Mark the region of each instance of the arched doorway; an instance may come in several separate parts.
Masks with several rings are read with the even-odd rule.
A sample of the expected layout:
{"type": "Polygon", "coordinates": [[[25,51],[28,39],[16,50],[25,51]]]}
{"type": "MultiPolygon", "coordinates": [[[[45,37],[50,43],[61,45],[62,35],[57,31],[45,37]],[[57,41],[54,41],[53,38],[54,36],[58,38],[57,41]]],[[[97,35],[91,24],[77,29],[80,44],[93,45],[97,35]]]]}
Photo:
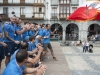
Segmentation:
{"type": "Polygon", "coordinates": [[[100,25],[96,24],[91,24],[88,28],[88,32],[87,37],[90,42],[91,39],[92,41],[95,36],[96,40],[99,40],[100,38],[100,25]]]}
{"type": "Polygon", "coordinates": [[[72,40],[77,41],[79,37],[79,29],[77,25],[73,23],[69,24],[66,28],[66,40],[72,40]]]}
{"type": "Polygon", "coordinates": [[[55,35],[51,35],[51,39],[52,38],[58,37],[61,41],[62,39],[62,31],[63,29],[61,25],[57,23],[55,23],[51,25],[51,29],[52,33],[57,27],[57,31],[53,34],[55,35]]]}

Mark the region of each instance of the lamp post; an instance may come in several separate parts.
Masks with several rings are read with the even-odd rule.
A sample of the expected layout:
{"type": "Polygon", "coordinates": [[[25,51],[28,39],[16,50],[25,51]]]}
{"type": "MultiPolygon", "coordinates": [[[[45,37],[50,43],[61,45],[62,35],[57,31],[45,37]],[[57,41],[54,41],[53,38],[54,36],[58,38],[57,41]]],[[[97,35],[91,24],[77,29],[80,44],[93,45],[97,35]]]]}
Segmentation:
{"type": "Polygon", "coordinates": [[[48,4],[50,3],[46,2],[47,8],[47,24],[48,22],[48,4]]]}

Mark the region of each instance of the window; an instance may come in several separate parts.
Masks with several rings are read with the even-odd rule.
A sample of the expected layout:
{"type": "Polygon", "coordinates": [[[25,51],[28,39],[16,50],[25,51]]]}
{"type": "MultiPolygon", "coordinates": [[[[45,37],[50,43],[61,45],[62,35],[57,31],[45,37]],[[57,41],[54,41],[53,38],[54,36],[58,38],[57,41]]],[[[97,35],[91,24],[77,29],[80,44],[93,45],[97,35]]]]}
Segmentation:
{"type": "Polygon", "coordinates": [[[41,3],[44,3],[44,0],[41,0],[41,3]]]}
{"type": "Polygon", "coordinates": [[[38,0],[38,3],[41,3],[40,0],[38,0]]]}
{"type": "MultiPolygon", "coordinates": [[[[25,3],[25,0],[20,0],[21,3],[25,3]]],[[[16,1],[17,1],[18,0],[16,0],[16,1]]]]}
{"type": "Polygon", "coordinates": [[[69,2],[71,1],[67,0],[67,4],[71,3],[69,2]]]}
{"type": "Polygon", "coordinates": [[[60,0],[60,3],[63,4],[63,0],[60,0]]]}
{"type": "Polygon", "coordinates": [[[69,13],[67,13],[67,17],[69,17],[69,13]]]}
{"type": "Polygon", "coordinates": [[[72,7],[72,13],[78,8],[76,7],[72,7]]]}
{"type": "Polygon", "coordinates": [[[66,18],[66,14],[64,14],[64,18],[66,18]]]}
{"type": "Polygon", "coordinates": [[[69,11],[69,7],[67,7],[67,13],[69,13],[70,9],[69,11]]]}
{"type": "Polygon", "coordinates": [[[79,4],[79,0],[71,0],[71,4],[79,4]]]}
{"type": "Polygon", "coordinates": [[[21,15],[25,15],[25,7],[21,7],[20,10],[21,10],[20,13],[21,15]]]}
{"type": "Polygon", "coordinates": [[[63,18],[63,14],[60,14],[60,17],[63,18]]]}
{"type": "Polygon", "coordinates": [[[66,13],[67,12],[66,7],[65,5],[64,9],[64,13],[66,13]]]}
{"type": "Polygon", "coordinates": [[[63,13],[63,7],[60,7],[60,13],[63,13]]]}
{"type": "Polygon", "coordinates": [[[8,14],[8,7],[4,7],[3,10],[3,12],[4,14],[8,14]]]}
{"type": "Polygon", "coordinates": [[[64,0],[64,4],[66,4],[66,0],[64,0]]]}
{"type": "Polygon", "coordinates": [[[42,12],[42,8],[39,8],[39,12],[42,12]]]}
{"type": "Polygon", "coordinates": [[[33,3],[37,3],[37,0],[33,0],[36,2],[33,3]]]}

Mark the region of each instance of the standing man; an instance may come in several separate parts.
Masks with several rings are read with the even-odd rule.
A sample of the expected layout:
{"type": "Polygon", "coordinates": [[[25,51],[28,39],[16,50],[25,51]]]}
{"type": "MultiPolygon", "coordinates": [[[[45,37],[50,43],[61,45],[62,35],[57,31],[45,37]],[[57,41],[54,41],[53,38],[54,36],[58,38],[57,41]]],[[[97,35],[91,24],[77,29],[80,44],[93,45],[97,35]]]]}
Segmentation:
{"type": "Polygon", "coordinates": [[[51,32],[50,29],[51,26],[48,24],[46,24],[46,29],[44,29],[42,34],[43,38],[43,45],[44,49],[41,59],[42,62],[43,58],[47,52],[47,48],[49,48],[51,52],[51,54],[53,58],[53,59],[57,61],[56,56],[55,58],[54,53],[52,47],[50,43],[50,34],[55,34],[53,33],[57,30],[55,28],[54,32],[51,32]]]}
{"type": "Polygon", "coordinates": [[[5,49],[5,54],[6,58],[5,61],[6,67],[7,65],[10,61],[11,55],[12,55],[14,51],[12,50],[14,50],[13,46],[14,48],[14,43],[17,44],[19,44],[19,41],[14,40],[15,32],[15,20],[16,18],[15,17],[11,17],[10,20],[10,22],[9,23],[4,25],[4,36],[5,34],[4,42],[8,45],[5,49]]]}
{"type": "Polygon", "coordinates": [[[4,14],[0,12],[0,70],[1,68],[1,63],[3,58],[4,60],[4,47],[8,46],[7,45],[7,44],[3,42],[3,34],[2,25],[1,25],[4,14]]]}
{"type": "Polygon", "coordinates": [[[15,44],[15,50],[19,49],[20,47],[21,40],[21,36],[26,30],[27,32],[27,27],[24,26],[24,28],[21,27],[21,19],[17,17],[16,20],[15,35],[15,40],[19,41],[20,43],[19,44],[15,44]]]}

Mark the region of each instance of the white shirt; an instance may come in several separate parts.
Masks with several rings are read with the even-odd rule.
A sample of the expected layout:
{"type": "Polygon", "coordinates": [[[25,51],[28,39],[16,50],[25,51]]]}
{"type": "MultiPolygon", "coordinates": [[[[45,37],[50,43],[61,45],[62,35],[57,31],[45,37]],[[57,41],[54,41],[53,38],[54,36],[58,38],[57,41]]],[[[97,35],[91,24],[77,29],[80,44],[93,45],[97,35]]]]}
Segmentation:
{"type": "Polygon", "coordinates": [[[89,44],[90,43],[86,42],[86,46],[89,46],[89,44]]]}

